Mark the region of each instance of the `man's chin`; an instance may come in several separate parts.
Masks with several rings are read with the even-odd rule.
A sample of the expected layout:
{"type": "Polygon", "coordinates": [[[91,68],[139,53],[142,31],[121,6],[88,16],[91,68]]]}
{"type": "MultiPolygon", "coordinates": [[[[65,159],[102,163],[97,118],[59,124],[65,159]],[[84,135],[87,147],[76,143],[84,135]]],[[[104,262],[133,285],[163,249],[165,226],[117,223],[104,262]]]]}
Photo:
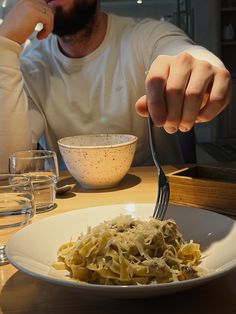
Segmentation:
{"type": "Polygon", "coordinates": [[[94,0],[94,2],[89,4],[87,3],[74,2],[73,6],[67,9],[66,5],[58,5],[63,3],[63,1],[70,1],[66,0],[51,0],[47,5],[53,6],[54,12],[54,28],[53,33],[59,36],[71,36],[76,34],[80,32],[85,32],[89,31],[90,32],[93,27],[96,15],[97,7],[97,2],[98,1],[94,0]],[[55,4],[55,9],[54,7],[55,4]]]}

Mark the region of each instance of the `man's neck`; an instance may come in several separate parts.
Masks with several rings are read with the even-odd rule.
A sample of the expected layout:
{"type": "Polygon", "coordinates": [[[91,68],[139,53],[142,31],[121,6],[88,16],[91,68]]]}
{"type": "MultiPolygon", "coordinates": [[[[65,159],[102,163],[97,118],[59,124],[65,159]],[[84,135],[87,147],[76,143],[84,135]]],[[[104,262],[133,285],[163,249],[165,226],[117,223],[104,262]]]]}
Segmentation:
{"type": "Polygon", "coordinates": [[[63,54],[69,57],[74,58],[79,58],[84,57],[88,55],[98,48],[103,41],[106,34],[107,26],[107,16],[104,12],[99,11],[96,16],[94,22],[84,31],[82,31],[72,36],[62,37],[58,37],[59,46],[63,54]]]}

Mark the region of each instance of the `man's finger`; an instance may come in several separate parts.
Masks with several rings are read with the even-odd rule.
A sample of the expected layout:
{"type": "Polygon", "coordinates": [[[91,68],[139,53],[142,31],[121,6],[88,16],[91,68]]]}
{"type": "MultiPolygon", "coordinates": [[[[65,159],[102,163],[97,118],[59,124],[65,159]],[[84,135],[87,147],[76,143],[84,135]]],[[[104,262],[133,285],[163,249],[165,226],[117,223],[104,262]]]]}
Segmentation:
{"type": "Polygon", "coordinates": [[[201,107],[204,102],[206,93],[209,91],[209,86],[211,86],[213,81],[214,77],[213,67],[209,64],[201,61],[197,61],[197,66],[194,67],[185,92],[185,96],[181,120],[179,128],[182,132],[186,132],[190,130],[195,122],[198,115],[201,107]]]}
{"type": "Polygon", "coordinates": [[[138,99],[138,100],[135,105],[136,110],[139,115],[143,117],[147,117],[148,116],[148,112],[147,101],[146,95],[145,95],[138,99]]]}
{"type": "Polygon", "coordinates": [[[53,29],[53,25],[54,17],[53,13],[50,7],[46,4],[40,6],[41,14],[41,21],[43,25],[43,28],[38,32],[37,37],[40,40],[45,38],[51,33],[53,29]]]}
{"type": "Polygon", "coordinates": [[[184,101],[185,90],[189,80],[192,70],[192,58],[187,54],[182,53],[171,64],[170,71],[166,87],[166,95],[167,111],[168,113],[166,122],[164,126],[165,130],[169,133],[174,133],[178,130],[181,119],[182,113],[182,109],[184,101]]]}
{"type": "Polygon", "coordinates": [[[207,103],[198,115],[197,120],[199,122],[204,122],[209,121],[215,117],[217,115],[226,107],[229,102],[231,98],[232,90],[231,78],[229,72],[225,69],[221,69],[215,74],[214,81],[207,103]]]}
{"type": "Polygon", "coordinates": [[[166,83],[168,78],[170,65],[166,60],[167,56],[159,56],[153,64],[148,73],[146,80],[146,90],[148,110],[152,118],[154,125],[159,126],[163,126],[166,120],[167,114],[166,102],[165,97],[165,93],[166,83]]]}

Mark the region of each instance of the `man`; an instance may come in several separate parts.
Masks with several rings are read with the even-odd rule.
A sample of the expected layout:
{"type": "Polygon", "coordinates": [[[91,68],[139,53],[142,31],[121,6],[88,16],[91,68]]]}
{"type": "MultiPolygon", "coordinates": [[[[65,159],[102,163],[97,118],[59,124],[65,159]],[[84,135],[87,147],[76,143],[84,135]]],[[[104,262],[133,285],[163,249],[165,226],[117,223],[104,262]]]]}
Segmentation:
{"type": "Polygon", "coordinates": [[[7,157],[13,151],[32,148],[32,143],[37,143],[41,135],[45,136],[47,147],[58,152],[57,141],[60,137],[86,133],[131,133],[137,135],[139,139],[134,165],[147,163],[150,157],[147,138],[146,116],[150,113],[155,124],[159,157],[162,163],[181,162],[181,153],[175,134],[178,130],[185,132],[191,129],[195,122],[205,122],[214,118],[229,103],[231,91],[230,75],[218,58],[203,48],[195,45],[183,32],[171,24],[147,19],[137,22],[133,19],[120,17],[102,12],[98,0],[19,0],[5,19],[0,28],[0,102],[1,106],[0,125],[0,171],[4,172],[7,168],[7,157]],[[43,27],[30,47],[20,55],[21,47],[32,34],[38,23],[42,23],[43,27]]]}

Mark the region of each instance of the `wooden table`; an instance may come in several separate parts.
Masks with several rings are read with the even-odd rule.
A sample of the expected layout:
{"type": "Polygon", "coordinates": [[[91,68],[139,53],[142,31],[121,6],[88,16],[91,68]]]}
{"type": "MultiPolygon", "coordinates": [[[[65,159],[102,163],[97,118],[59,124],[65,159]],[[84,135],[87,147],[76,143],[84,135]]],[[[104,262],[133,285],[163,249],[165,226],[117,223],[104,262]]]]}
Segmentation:
{"type": "MultiPolygon", "coordinates": [[[[80,296],[78,292],[61,286],[57,286],[41,281],[16,270],[13,266],[10,265],[0,266],[0,313],[27,313],[38,314],[51,313],[110,314],[133,313],[137,314],[142,313],[152,313],[191,314],[195,313],[200,314],[204,313],[211,314],[232,314],[236,313],[236,270],[225,276],[202,286],[179,293],[150,299],[122,300],[114,300],[89,296],[80,296]]],[[[156,197],[156,172],[154,167],[141,167],[139,168],[131,168],[129,173],[117,189],[113,189],[105,191],[87,191],[78,187],[75,193],[70,194],[63,198],[58,198],[56,201],[57,206],[53,211],[37,215],[35,221],[45,217],[80,208],[101,205],[105,205],[117,203],[139,203],[154,202],[156,197]]],[[[177,167],[168,166],[164,168],[166,172],[177,170],[177,167]]],[[[65,175],[65,183],[73,180],[65,175]]]]}

